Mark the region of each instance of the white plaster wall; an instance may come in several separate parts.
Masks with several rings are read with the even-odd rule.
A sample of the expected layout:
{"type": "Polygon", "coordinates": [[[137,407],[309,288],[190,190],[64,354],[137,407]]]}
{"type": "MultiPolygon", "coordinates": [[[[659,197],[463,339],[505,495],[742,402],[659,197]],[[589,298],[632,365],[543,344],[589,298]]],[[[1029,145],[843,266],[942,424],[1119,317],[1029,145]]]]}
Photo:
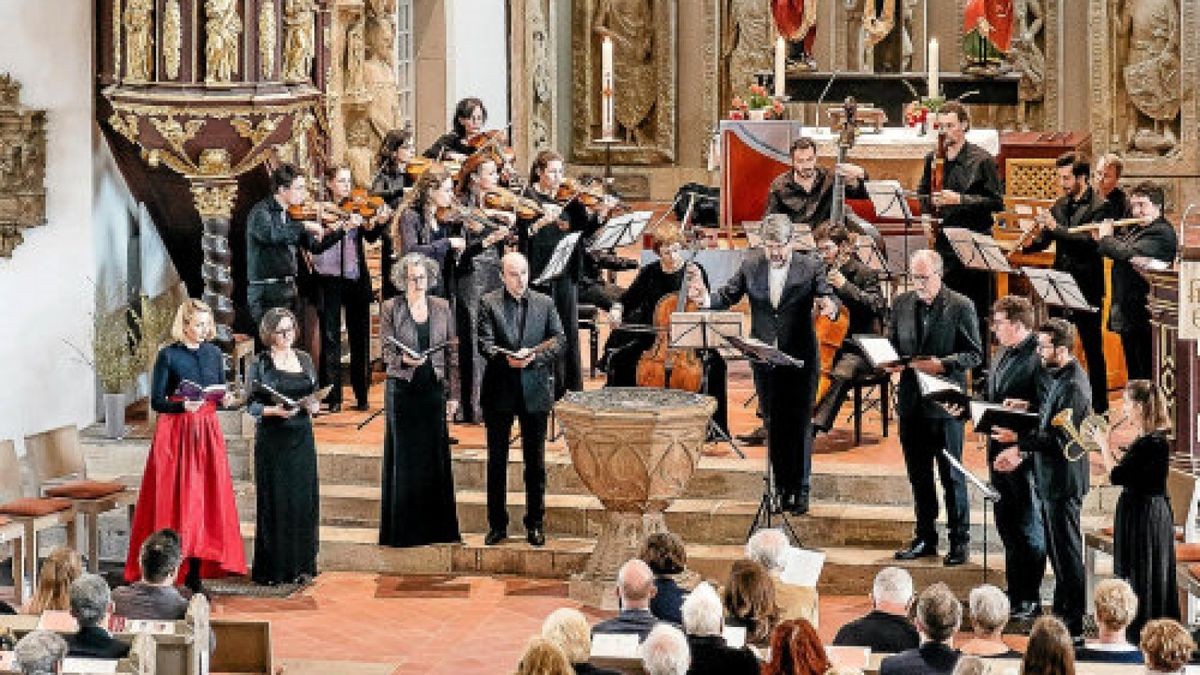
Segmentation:
{"type": "Polygon", "coordinates": [[[442,124],[449,123],[458,100],[472,95],[481,98],[488,110],[487,128],[505,128],[509,122],[508,97],[508,62],[506,36],[507,30],[504,0],[446,0],[447,62],[446,112],[442,124]]]}

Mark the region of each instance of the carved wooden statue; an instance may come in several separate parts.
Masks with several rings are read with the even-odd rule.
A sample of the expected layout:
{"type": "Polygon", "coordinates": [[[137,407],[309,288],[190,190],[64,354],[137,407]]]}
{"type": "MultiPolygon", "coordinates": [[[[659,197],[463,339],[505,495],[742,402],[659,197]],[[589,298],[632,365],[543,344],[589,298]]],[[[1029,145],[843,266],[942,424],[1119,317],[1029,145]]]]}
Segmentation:
{"type": "Polygon", "coordinates": [[[721,54],[727,75],[726,89],[720,98],[726,103],[736,94],[743,93],[748,86],[756,82],[755,73],[771,70],[771,50],[766,46],[771,44],[771,24],[767,6],[760,0],[727,0],[725,11],[726,21],[722,36],[722,47],[721,54]]]}
{"type": "Polygon", "coordinates": [[[370,129],[374,136],[373,143],[378,143],[388,131],[397,127],[399,123],[398,101],[396,94],[397,88],[394,72],[394,32],[390,22],[369,16],[366,23],[366,58],[363,68],[363,77],[371,100],[367,108],[367,117],[370,129]]]}
{"type": "Polygon", "coordinates": [[[350,93],[362,93],[366,88],[364,71],[366,56],[365,29],[366,17],[359,17],[346,29],[345,48],[345,58],[343,72],[343,92],[350,93]]]}
{"type": "MultiPolygon", "coordinates": [[[[598,0],[593,26],[595,35],[611,35],[614,45],[614,68],[616,75],[614,109],[618,132],[629,142],[640,146],[648,140],[648,129],[651,125],[650,115],[658,99],[656,64],[656,49],[674,49],[673,45],[657,45],[655,41],[654,8],[655,0],[598,0]]],[[[600,40],[597,36],[595,42],[598,53],[600,40]]]]}
{"type": "Polygon", "coordinates": [[[315,27],[314,22],[315,0],[285,0],[283,17],[284,33],[282,72],[284,80],[290,82],[304,82],[309,80],[315,51],[315,27]]]}
{"type": "Polygon", "coordinates": [[[1166,155],[1176,148],[1179,140],[1173,127],[1178,118],[1181,104],[1180,79],[1180,41],[1179,10],[1176,0],[1124,0],[1120,5],[1120,32],[1126,39],[1127,51],[1123,60],[1123,79],[1129,106],[1126,134],[1128,148],[1137,152],[1155,155],[1166,155]]]}
{"type": "Polygon", "coordinates": [[[546,17],[539,2],[535,3],[527,15],[529,19],[529,33],[531,37],[533,111],[530,117],[530,144],[532,148],[540,150],[549,147],[551,138],[550,129],[552,97],[551,54],[548,45],[548,30],[546,17]]]}
{"type": "Polygon", "coordinates": [[[241,19],[238,14],[235,0],[206,0],[205,7],[207,18],[206,27],[207,41],[206,58],[207,62],[206,83],[222,83],[231,82],[237,69],[239,57],[239,48],[238,37],[242,31],[241,19]]]}
{"type": "Polygon", "coordinates": [[[153,33],[154,23],[152,14],[153,8],[153,0],[131,0],[125,9],[124,16],[126,47],[126,80],[134,82],[146,82],[151,79],[154,60],[153,33]]]}
{"type": "Polygon", "coordinates": [[[22,241],[24,229],[45,223],[45,189],[44,185],[46,153],[45,110],[28,110],[20,104],[20,84],[7,74],[0,74],[0,257],[8,257],[22,241]]]}

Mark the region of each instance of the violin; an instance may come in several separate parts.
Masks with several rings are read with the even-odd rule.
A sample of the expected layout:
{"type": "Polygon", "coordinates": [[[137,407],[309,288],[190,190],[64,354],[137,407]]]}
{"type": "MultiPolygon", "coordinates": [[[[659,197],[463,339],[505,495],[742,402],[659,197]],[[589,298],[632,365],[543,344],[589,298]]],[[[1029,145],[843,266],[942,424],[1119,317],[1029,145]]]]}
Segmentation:
{"type": "Polygon", "coordinates": [[[544,215],[544,209],[534,200],[519,196],[515,193],[507,189],[498,187],[486,190],[483,195],[483,203],[485,208],[511,212],[515,214],[519,220],[532,220],[540,218],[544,215]]]}
{"type": "Polygon", "coordinates": [[[587,208],[593,208],[602,202],[604,198],[603,192],[590,186],[584,186],[572,179],[565,179],[559,185],[554,196],[555,200],[565,205],[573,201],[577,201],[587,208]]]}
{"type": "Polygon", "coordinates": [[[473,234],[487,233],[484,238],[482,243],[485,248],[502,240],[513,241],[515,236],[504,227],[498,226],[496,222],[490,219],[481,209],[467,207],[456,200],[446,207],[439,207],[435,213],[435,217],[442,222],[460,222],[466,230],[473,234]]]}
{"type": "Polygon", "coordinates": [[[409,179],[414,181],[427,171],[434,163],[431,159],[421,156],[410,158],[404,167],[404,172],[409,179]]]}
{"type": "Polygon", "coordinates": [[[310,202],[288,206],[287,213],[291,219],[299,221],[316,221],[327,226],[349,218],[351,213],[334,204],[326,202],[310,202]]]}
{"type": "Polygon", "coordinates": [[[341,210],[350,213],[355,213],[365,218],[371,218],[375,216],[379,209],[383,207],[385,202],[382,197],[375,195],[370,195],[365,188],[353,188],[350,195],[342,200],[338,205],[341,210]]]}
{"type": "Polygon", "coordinates": [[[514,149],[507,145],[504,130],[496,129],[479,132],[466,139],[465,144],[474,149],[476,153],[489,151],[494,152],[499,156],[503,163],[509,163],[514,162],[516,157],[514,149]]]}

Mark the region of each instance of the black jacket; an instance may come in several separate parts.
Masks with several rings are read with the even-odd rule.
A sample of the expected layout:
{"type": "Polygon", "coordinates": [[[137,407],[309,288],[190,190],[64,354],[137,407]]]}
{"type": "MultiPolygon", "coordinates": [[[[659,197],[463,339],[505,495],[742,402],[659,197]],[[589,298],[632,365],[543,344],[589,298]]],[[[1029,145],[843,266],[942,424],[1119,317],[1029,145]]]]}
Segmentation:
{"type": "MultiPolygon", "coordinates": [[[[792,222],[813,225],[830,220],[835,178],[828,169],[817,167],[812,190],[807,192],[794,180],[794,171],[790,169],[773,180],[770,186],[764,216],[779,213],[786,215],[792,222]]],[[[866,175],[861,182],[849,180],[845,182],[845,194],[847,198],[865,199],[869,196],[865,187],[866,175]]]]}
{"type": "Polygon", "coordinates": [[[873,653],[890,653],[895,654],[918,647],[920,643],[920,636],[914,625],[905,617],[877,610],[873,610],[866,615],[842,626],[835,636],[832,644],[838,646],[852,646],[869,647],[873,653]]]}
{"type": "Polygon", "coordinates": [[[129,655],[130,645],[116,639],[106,630],[99,627],[92,626],[90,627],[81,627],[79,631],[73,635],[67,636],[68,656],[75,657],[110,659],[119,659],[129,655]]]}
{"type": "Polygon", "coordinates": [[[592,630],[593,635],[598,634],[638,634],[639,642],[644,640],[653,628],[660,621],[644,608],[637,610],[621,610],[617,616],[599,623],[594,626],[592,630]]]}
{"type": "Polygon", "coordinates": [[[908,650],[883,659],[880,666],[880,675],[924,675],[951,674],[961,654],[959,651],[939,642],[926,642],[917,648],[908,650]]]}
{"type": "Polygon", "coordinates": [[[1096,242],[1089,232],[1073,232],[1075,228],[1112,217],[1111,203],[1089,188],[1076,204],[1073,211],[1069,211],[1070,197],[1061,196],[1049,210],[1058,226],[1045,229],[1025,250],[1036,251],[1045,250],[1052,243],[1056,245],[1053,269],[1070,273],[1079,286],[1086,300],[1093,306],[1100,307],[1104,293],[1103,265],[1096,242]]]}
{"type": "Polygon", "coordinates": [[[1059,413],[1068,408],[1072,410],[1071,418],[1076,429],[1087,414],[1092,413],[1090,385],[1087,374],[1078,361],[1072,359],[1067,365],[1054,370],[1044,369],[1043,395],[1038,404],[1040,419],[1037,430],[1020,438],[1018,444],[1022,453],[1029,453],[1034,464],[1037,492],[1043,499],[1055,500],[1073,497],[1082,498],[1089,488],[1089,466],[1087,452],[1073,442],[1068,445],[1069,437],[1064,430],[1053,425],[1052,420],[1059,413]],[[1069,462],[1067,453],[1075,460],[1069,462]]]}
{"type": "Polygon", "coordinates": [[[687,675],[756,675],[761,671],[757,658],[747,647],[737,648],[728,647],[722,636],[698,636],[688,635],[687,640],[691,656],[691,665],[687,675]]]}
{"type": "Polygon", "coordinates": [[[1127,233],[1102,238],[1098,244],[1099,254],[1113,259],[1111,275],[1112,294],[1108,326],[1114,332],[1130,331],[1149,326],[1150,320],[1148,305],[1149,283],[1130,262],[1134,256],[1144,256],[1170,263],[1176,255],[1177,237],[1173,227],[1165,218],[1160,218],[1143,227],[1136,227],[1127,233]]]}
{"type": "Polygon", "coordinates": [[[298,270],[297,253],[300,248],[316,253],[322,252],[341,240],[344,230],[333,230],[320,239],[308,233],[300,222],[292,220],[274,196],[269,196],[255,204],[248,213],[246,225],[246,265],[248,282],[296,276],[298,270]]]}
{"type": "Polygon", "coordinates": [[[526,293],[527,303],[525,329],[522,335],[517,335],[518,327],[510,324],[507,317],[506,298],[508,291],[502,288],[483,295],[480,302],[477,342],[479,351],[487,358],[482,380],[480,398],[484,410],[509,411],[518,410],[518,396],[523,397],[524,409],[529,412],[548,412],[554,401],[550,380],[558,353],[564,348],[566,340],[563,327],[552,299],[545,295],[529,289],[526,293]],[[514,369],[509,366],[505,355],[496,351],[496,346],[514,352],[523,347],[533,348],[544,345],[530,365],[522,369],[514,369]]]}
{"type": "MultiPolygon", "coordinates": [[[[1041,360],[1037,350],[1037,334],[1033,331],[1025,340],[1010,348],[1003,349],[995,356],[988,381],[988,402],[1001,403],[1007,399],[1019,399],[1029,403],[1031,412],[1035,412],[1039,396],[1039,385],[1042,381],[1042,371],[1041,360]]],[[[988,457],[991,461],[1003,448],[1000,444],[988,438],[988,457]]]]}
{"type": "MultiPolygon", "coordinates": [[[[943,285],[926,310],[923,330],[918,323],[919,297],[915,291],[906,292],[896,297],[893,305],[890,338],[900,356],[922,356],[939,358],[946,371],[940,376],[954,382],[966,391],[966,373],[982,361],[982,350],[975,307],[969,299],[943,285]]],[[[897,391],[896,409],[899,415],[922,415],[930,418],[949,419],[948,413],[937,403],[922,400],[915,371],[907,367],[901,374],[897,391]]]]}
{"type": "Polygon", "coordinates": [[[847,337],[857,334],[873,334],[879,331],[881,321],[887,309],[886,301],[883,295],[878,273],[856,257],[852,257],[839,268],[847,283],[840,288],[835,289],[835,293],[849,312],[849,325],[847,337]]]}
{"type": "Polygon", "coordinates": [[[678,625],[682,625],[682,619],[681,608],[687,594],[671,576],[656,576],[654,581],[656,592],[650,603],[650,611],[658,619],[678,625]]]}

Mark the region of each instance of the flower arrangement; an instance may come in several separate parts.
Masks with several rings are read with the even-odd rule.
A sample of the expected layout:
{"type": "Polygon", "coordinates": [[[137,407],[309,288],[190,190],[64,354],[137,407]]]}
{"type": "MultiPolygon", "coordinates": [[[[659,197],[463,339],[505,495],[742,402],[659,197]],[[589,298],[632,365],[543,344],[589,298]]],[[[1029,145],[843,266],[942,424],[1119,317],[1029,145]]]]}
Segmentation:
{"type": "Polygon", "coordinates": [[[104,314],[93,314],[92,352],[90,356],[74,344],[67,343],[79,356],[82,361],[95,370],[97,378],[104,393],[113,394],[123,393],[136,382],[137,378],[148,369],[148,345],[144,338],[144,326],[141,314],[132,307],[127,306],[104,314]]]}
{"type": "Polygon", "coordinates": [[[922,133],[929,128],[929,116],[937,114],[945,100],[939,97],[922,97],[907,104],[904,109],[904,118],[906,126],[920,129],[922,133]]]}
{"type": "Polygon", "coordinates": [[[784,112],[783,102],[770,96],[764,86],[755,84],[750,86],[746,98],[736,94],[731,101],[730,119],[782,119],[784,112]]]}

